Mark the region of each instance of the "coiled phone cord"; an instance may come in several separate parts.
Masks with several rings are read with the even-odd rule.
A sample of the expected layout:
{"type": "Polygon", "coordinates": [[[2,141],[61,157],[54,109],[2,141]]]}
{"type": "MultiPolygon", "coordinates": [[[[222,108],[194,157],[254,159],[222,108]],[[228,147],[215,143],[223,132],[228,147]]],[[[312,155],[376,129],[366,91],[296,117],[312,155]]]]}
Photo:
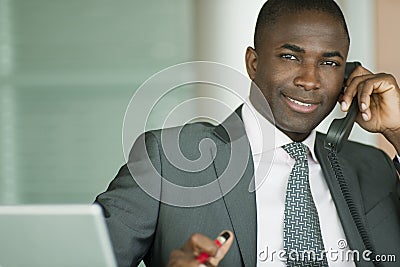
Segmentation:
{"type": "MultiPolygon", "coordinates": [[[[367,231],[363,223],[359,214],[356,206],[349,191],[349,188],[344,178],[343,172],[338,159],[337,154],[335,150],[331,150],[328,154],[328,158],[335,175],[340,187],[343,196],[347,204],[349,210],[351,214],[353,220],[356,225],[357,229],[360,234],[364,244],[367,250],[371,251],[372,259],[376,259],[376,255],[374,247],[370,239],[367,231]]],[[[373,264],[377,267],[383,267],[382,263],[378,261],[373,261],[373,264]]]]}

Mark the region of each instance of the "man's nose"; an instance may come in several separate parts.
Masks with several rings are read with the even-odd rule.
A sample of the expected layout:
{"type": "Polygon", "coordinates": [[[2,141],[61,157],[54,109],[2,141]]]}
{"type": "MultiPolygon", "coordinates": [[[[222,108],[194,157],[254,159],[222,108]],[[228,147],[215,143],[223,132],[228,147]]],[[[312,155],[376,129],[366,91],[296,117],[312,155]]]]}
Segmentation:
{"type": "Polygon", "coordinates": [[[299,71],[297,75],[294,80],[294,84],[298,87],[301,87],[308,91],[308,90],[312,90],[319,89],[320,87],[320,77],[318,69],[318,67],[313,64],[308,64],[310,65],[305,65],[301,66],[299,71]]]}

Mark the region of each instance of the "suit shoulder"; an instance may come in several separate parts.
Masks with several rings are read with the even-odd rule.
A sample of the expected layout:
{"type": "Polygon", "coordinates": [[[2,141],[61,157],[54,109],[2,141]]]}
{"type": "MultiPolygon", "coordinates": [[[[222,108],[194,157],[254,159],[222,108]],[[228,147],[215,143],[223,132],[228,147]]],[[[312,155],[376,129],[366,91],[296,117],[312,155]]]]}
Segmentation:
{"type": "Polygon", "coordinates": [[[158,140],[168,140],[169,138],[179,136],[180,139],[186,139],[188,138],[192,140],[200,139],[212,136],[216,126],[210,123],[206,122],[197,122],[193,123],[189,123],[181,126],[152,130],[143,134],[146,136],[146,141],[154,141],[153,138],[155,138],[158,140]]]}
{"type": "Polygon", "coordinates": [[[198,151],[198,147],[201,141],[209,138],[215,141],[214,132],[216,126],[206,122],[196,122],[194,123],[186,124],[182,126],[151,130],[141,134],[135,141],[130,153],[130,157],[137,155],[138,157],[142,157],[144,152],[151,157],[159,156],[161,151],[168,149],[174,149],[178,147],[175,145],[179,143],[180,149],[198,151]]]}

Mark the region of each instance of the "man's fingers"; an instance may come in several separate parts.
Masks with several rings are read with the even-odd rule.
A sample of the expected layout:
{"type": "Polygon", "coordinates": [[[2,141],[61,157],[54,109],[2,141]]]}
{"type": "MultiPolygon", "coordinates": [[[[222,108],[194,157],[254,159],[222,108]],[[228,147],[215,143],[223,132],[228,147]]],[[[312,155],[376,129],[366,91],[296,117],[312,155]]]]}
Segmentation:
{"type": "Polygon", "coordinates": [[[362,118],[364,121],[368,121],[371,117],[370,105],[371,95],[374,89],[370,79],[367,79],[359,84],[358,87],[358,96],[357,94],[358,100],[359,110],[360,110],[362,118]]]}
{"type": "Polygon", "coordinates": [[[349,86],[352,82],[354,78],[362,76],[364,76],[368,75],[373,74],[372,72],[362,66],[357,66],[349,76],[346,82],[345,86],[349,86]]]}
{"type": "Polygon", "coordinates": [[[225,231],[221,232],[219,236],[221,236],[223,233],[225,236],[228,235],[228,237],[224,244],[220,247],[219,248],[215,256],[210,258],[208,261],[212,266],[218,266],[219,262],[223,259],[229,250],[233,242],[234,238],[234,234],[230,231],[225,231]]]}
{"type": "Polygon", "coordinates": [[[341,107],[342,111],[347,111],[351,104],[354,98],[358,92],[359,87],[358,89],[359,84],[371,77],[374,75],[368,70],[361,66],[359,66],[355,68],[355,69],[350,75],[347,81],[346,81],[344,94],[340,100],[341,107]]]}
{"type": "Polygon", "coordinates": [[[185,244],[182,250],[192,253],[196,256],[203,252],[207,253],[209,255],[214,256],[217,252],[218,247],[216,245],[213,240],[206,236],[202,234],[198,233],[195,233],[191,235],[191,236],[185,244]]]}
{"type": "Polygon", "coordinates": [[[206,266],[197,260],[197,257],[202,253],[206,253],[214,256],[217,252],[218,248],[214,242],[214,241],[209,238],[208,237],[198,233],[193,233],[181,249],[178,249],[171,252],[168,264],[168,267],[202,267],[206,266]]]}
{"type": "Polygon", "coordinates": [[[190,267],[218,266],[219,262],[223,259],[226,254],[231,246],[234,238],[232,231],[225,230],[214,240],[212,240],[206,236],[198,233],[193,234],[187,241],[181,249],[175,250],[170,254],[170,258],[168,266],[169,267],[189,266],[190,267]]]}

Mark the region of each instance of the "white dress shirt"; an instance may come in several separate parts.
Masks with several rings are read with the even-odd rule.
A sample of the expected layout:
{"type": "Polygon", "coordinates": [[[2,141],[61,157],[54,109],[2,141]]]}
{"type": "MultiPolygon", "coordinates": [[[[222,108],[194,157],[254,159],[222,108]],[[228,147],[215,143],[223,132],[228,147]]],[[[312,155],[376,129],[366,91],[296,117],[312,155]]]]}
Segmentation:
{"type": "MultiPolygon", "coordinates": [[[[257,223],[257,266],[280,267],[286,266],[283,254],[283,231],[285,199],[287,182],[292,168],[295,162],[283,149],[283,145],[291,143],[291,139],[275,127],[251,106],[244,104],[242,110],[242,116],[246,133],[249,139],[254,162],[256,191],[257,223]]],[[[314,146],[316,133],[315,129],[303,143],[309,148],[308,158],[310,187],[319,216],[321,231],[328,261],[330,267],[355,267],[354,262],[347,260],[346,252],[348,248],[345,235],[334,203],[314,151],[314,146]]]]}

